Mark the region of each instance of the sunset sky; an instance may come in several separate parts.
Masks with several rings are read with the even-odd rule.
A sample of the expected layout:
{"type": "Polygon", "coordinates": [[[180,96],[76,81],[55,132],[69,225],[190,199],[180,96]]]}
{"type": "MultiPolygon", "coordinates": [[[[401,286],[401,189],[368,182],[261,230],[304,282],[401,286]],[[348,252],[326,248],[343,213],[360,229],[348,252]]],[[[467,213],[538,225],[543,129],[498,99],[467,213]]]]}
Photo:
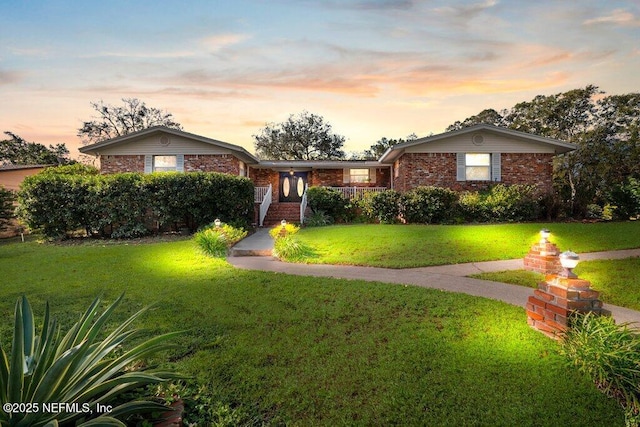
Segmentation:
{"type": "Polygon", "coordinates": [[[503,109],[540,94],[549,95],[594,84],[611,95],[640,91],[640,4],[637,0],[569,1],[558,0],[514,1],[322,0],[138,1],[22,1],[0,0],[0,131],[11,131],[30,141],[46,144],[66,143],[75,157],[80,141],[76,130],[94,115],[90,101],[121,104],[121,98],[138,97],[149,105],[171,112],[186,131],[243,146],[253,153],[253,137],[268,122],[282,122],[291,114],[305,110],[325,117],[335,132],[346,137],[345,151],[362,151],[384,136],[392,138],[443,132],[448,125],[488,108],[503,109]]]}

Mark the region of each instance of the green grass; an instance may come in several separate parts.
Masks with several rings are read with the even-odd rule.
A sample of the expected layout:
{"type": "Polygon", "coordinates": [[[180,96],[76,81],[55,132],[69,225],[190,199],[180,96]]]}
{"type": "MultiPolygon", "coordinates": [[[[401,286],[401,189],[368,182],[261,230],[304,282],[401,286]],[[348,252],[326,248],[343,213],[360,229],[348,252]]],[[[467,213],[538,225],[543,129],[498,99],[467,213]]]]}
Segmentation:
{"type": "MultiPolygon", "coordinates": [[[[628,258],[630,259],[582,261],[575,270],[579,277],[590,281],[593,289],[600,292],[600,299],[604,302],[633,309],[640,310],[640,258],[628,258]]],[[[470,277],[532,287],[536,287],[538,282],[544,280],[544,275],[522,270],[517,271],[510,271],[478,274],[470,277]]]]}
{"type": "Polygon", "coordinates": [[[640,221],[586,224],[582,223],[542,223],[446,226],[442,225],[357,225],[305,228],[298,233],[299,238],[314,248],[317,255],[304,261],[313,263],[366,265],[395,268],[401,268],[469,262],[520,258],[524,257],[534,242],[539,239],[539,229],[548,228],[552,231],[551,241],[562,250],[570,249],[578,253],[605,250],[623,249],[640,247],[640,221]]]}
{"type": "Polygon", "coordinates": [[[258,425],[570,425],[623,425],[623,413],[616,403],[599,393],[589,380],[569,369],[558,353],[558,344],[527,326],[524,309],[480,298],[415,287],[236,270],[223,261],[202,256],[191,241],[137,245],[50,246],[33,243],[0,245],[0,338],[5,347],[10,342],[13,306],[20,294],[27,294],[38,317],[48,299],[53,311],[67,328],[98,294],[108,303],[126,290],[126,299],[114,319],[122,320],[142,306],[157,301],[157,308],[144,316],[143,324],[152,334],[174,330],[186,330],[179,351],[168,355],[168,364],[193,377],[211,399],[229,405],[244,424],[258,425]]]}

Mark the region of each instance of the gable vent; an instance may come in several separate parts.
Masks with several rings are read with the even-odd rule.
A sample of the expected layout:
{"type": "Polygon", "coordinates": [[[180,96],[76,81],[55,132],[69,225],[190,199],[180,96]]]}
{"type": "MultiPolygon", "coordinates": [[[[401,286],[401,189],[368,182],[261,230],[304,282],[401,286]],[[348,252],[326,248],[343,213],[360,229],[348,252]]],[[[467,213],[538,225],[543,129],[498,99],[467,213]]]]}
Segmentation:
{"type": "Polygon", "coordinates": [[[164,135],[160,137],[160,144],[163,146],[168,146],[170,143],[169,137],[165,135],[164,135]]]}
{"type": "Polygon", "coordinates": [[[474,134],[472,137],[472,142],[473,144],[478,146],[483,144],[484,142],[484,137],[480,134],[474,134]]]}

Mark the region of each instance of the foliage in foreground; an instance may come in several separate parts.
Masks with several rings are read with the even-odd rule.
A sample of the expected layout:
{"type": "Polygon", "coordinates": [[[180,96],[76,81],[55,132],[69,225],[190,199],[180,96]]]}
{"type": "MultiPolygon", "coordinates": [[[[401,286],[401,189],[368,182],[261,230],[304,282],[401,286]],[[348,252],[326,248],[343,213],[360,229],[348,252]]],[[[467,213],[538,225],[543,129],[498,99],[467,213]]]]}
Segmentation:
{"type": "Polygon", "coordinates": [[[217,228],[214,224],[210,225],[197,232],[194,236],[194,240],[205,255],[222,258],[226,257],[228,251],[233,245],[247,236],[248,232],[241,228],[236,228],[228,224],[223,224],[217,228]]]}
{"type": "Polygon", "coordinates": [[[572,327],[565,334],[561,351],[568,359],[570,364],[589,377],[599,389],[609,396],[615,398],[624,408],[627,426],[640,426],[640,337],[637,333],[630,329],[629,324],[616,324],[611,317],[594,315],[592,312],[585,315],[576,314],[574,318],[572,327]]]}
{"type": "MultiPolygon", "coordinates": [[[[523,309],[483,298],[416,287],[235,269],[223,260],[199,255],[190,239],[152,244],[38,244],[34,242],[0,244],[0,269],[4,278],[0,291],[0,312],[7,320],[0,323],[2,343],[10,343],[9,319],[16,297],[26,291],[32,304],[44,305],[44,300],[66,308],[58,319],[65,331],[100,291],[110,300],[126,289],[131,305],[144,305],[151,294],[159,303],[135,324],[148,329],[147,336],[179,326],[187,331],[177,339],[179,348],[169,353],[167,365],[189,376],[187,393],[179,393],[185,402],[185,419],[200,426],[225,425],[476,425],[527,426],[535,419],[538,425],[622,426],[624,421],[623,412],[617,403],[598,392],[590,381],[567,366],[557,352],[558,344],[529,328],[523,309]]],[[[367,226],[374,228],[406,229],[415,235],[417,229],[436,229],[441,227],[367,226]]],[[[131,314],[117,309],[111,320],[120,323],[131,314]]]]}
{"type": "Polygon", "coordinates": [[[171,333],[149,339],[128,350],[121,350],[122,344],[140,335],[140,331],[129,327],[147,308],[142,309],[127,319],[102,341],[98,340],[113,312],[123,299],[122,295],[102,313],[98,314],[100,301],[97,297],[79,320],[62,338],[56,320],[50,318],[48,302],[45,308],[42,330],[36,335],[34,314],[25,296],[16,302],[14,332],[10,358],[0,346],[0,399],[4,409],[0,413],[0,425],[7,426],[25,425],[32,426],[55,425],[83,425],[124,426],[123,419],[130,415],[162,410],[166,411],[166,407],[152,401],[135,401],[118,404],[105,413],[100,413],[98,405],[111,405],[125,392],[150,384],[158,384],[176,375],[151,369],[144,371],[133,369],[134,365],[147,357],[170,347],[167,341],[177,334],[171,333]],[[65,408],[48,409],[43,406],[57,403],[77,405],[71,409],[65,408]],[[7,411],[8,404],[17,405],[15,410],[7,411]]]}

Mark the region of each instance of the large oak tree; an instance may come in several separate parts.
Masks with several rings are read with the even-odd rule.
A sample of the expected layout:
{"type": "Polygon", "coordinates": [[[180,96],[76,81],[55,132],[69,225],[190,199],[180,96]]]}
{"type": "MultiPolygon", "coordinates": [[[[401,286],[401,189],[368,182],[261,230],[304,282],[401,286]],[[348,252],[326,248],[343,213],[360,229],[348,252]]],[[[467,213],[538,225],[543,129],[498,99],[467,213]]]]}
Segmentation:
{"type": "Polygon", "coordinates": [[[91,120],[83,122],[83,126],[78,129],[77,135],[82,138],[83,144],[90,144],[124,135],[151,127],[160,125],[180,130],[182,129],[181,124],[175,121],[172,114],[154,107],[149,107],[142,101],[136,98],[122,98],[123,105],[114,105],[106,104],[102,101],[89,103],[98,116],[93,116],[91,120]]]}
{"type": "Polygon", "coordinates": [[[278,124],[268,123],[258,134],[254,135],[256,154],[263,159],[280,160],[336,160],[345,158],[345,154],[342,150],[345,141],[344,137],[333,133],[331,125],[325,122],[322,116],[304,111],[297,115],[292,115],[284,122],[278,124]]]}

